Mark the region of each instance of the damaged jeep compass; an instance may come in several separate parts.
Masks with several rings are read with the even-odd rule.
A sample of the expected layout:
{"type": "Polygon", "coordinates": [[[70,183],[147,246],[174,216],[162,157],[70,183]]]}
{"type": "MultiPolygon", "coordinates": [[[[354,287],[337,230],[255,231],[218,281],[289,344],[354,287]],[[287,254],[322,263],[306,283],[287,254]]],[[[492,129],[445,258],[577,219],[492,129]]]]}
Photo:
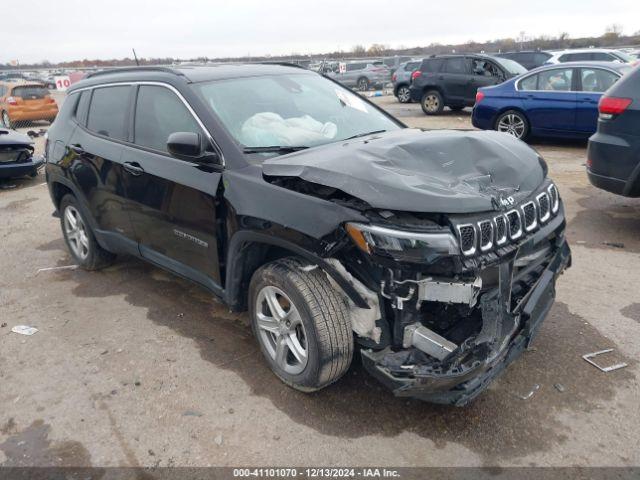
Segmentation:
{"type": "Polygon", "coordinates": [[[543,160],[535,150],[511,136],[495,132],[424,131],[407,127],[368,101],[317,73],[286,65],[230,64],[182,68],[133,68],[99,72],[72,86],[47,139],[46,174],[51,197],[59,215],[64,239],[76,263],[89,270],[105,267],[120,253],[134,255],[202,285],[236,311],[248,310],[257,342],[272,370],[284,383],[303,391],[315,391],[337,381],[349,367],[354,354],[361,354],[363,366],[396,395],[461,406],[473,399],[529,345],[555,300],[555,280],[570,263],[562,201],[543,160]]]}

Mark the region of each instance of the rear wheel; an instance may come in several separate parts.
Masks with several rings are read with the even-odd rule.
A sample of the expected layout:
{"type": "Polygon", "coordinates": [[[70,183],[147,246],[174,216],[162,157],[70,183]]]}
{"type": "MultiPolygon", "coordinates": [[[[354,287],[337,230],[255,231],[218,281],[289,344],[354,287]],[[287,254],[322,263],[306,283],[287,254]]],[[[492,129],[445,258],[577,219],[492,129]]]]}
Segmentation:
{"type": "Polygon", "coordinates": [[[2,122],[4,127],[8,128],[12,128],[12,124],[9,116],[7,112],[3,110],[2,115],[2,122]]]}
{"type": "Polygon", "coordinates": [[[88,270],[97,270],[105,267],[113,262],[115,255],[102,248],[97,242],[93,233],[90,228],[88,223],[81,212],[76,199],[73,195],[67,194],[61,200],[59,210],[61,214],[60,218],[64,239],[70,252],[78,264],[82,267],[88,270]]]}
{"type": "Polygon", "coordinates": [[[283,382],[296,389],[307,392],[320,389],[338,380],[350,366],[353,354],[353,338],[347,306],[340,294],[332,287],[324,273],[318,268],[306,269],[307,264],[296,258],[285,258],[266,265],[253,274],[249,289],[249,303],[252,328],[265,358],[273,371],[283,382]]]}
{"type": "Polygon", "coordinates": [[[442,96],[437,90],[426,91],[421,100],[421,105],[423,112],[427,115],[437,115],[441,113],[444,108],[444,104],[442,96]]]}
{"type": "Polygon", "coordinates": [[[411,96],[409,87],[405,85],[402,85],[397,89],[396,94],[397,98],[400,103],[409,103],[411,100],[411,96]]]}
{"type": "Polygon", "coordinates": [[[367,91],[369,88],[370,84],[369,80],[365,77],[360,77],[357,82],[357,86],[358,90],[363,91],[367,91]]]}
{"type": "Polygon", "coordinates": [[[522,140],[526,139],[529,134],[529,124],[527,118],[520,111],[510,110],[501,114],[496,120],[495,129],[501,132],[507,133],[517,138],[522,140]]]}

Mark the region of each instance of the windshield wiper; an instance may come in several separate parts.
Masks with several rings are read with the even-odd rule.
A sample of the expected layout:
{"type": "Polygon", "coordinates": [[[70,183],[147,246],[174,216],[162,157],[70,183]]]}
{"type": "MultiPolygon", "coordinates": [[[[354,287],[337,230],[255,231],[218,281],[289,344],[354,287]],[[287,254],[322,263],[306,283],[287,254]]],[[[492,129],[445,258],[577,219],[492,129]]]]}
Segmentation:
{"type": "Polygon", "coordinates": [[[243,149],[243,153],[289,153],[306,149],[311,148],[307,146],[257,146],[255,147],[246,147],[243,149]]]}
{"type": "Polygon", "coordinates": [[[387,132],[386,131],[388,130],[381,129],[383,130],[379,130],[368,132],[357,134],[346,138],[342,140],[344,141],[354,139],[370,135],[387,132]]]}

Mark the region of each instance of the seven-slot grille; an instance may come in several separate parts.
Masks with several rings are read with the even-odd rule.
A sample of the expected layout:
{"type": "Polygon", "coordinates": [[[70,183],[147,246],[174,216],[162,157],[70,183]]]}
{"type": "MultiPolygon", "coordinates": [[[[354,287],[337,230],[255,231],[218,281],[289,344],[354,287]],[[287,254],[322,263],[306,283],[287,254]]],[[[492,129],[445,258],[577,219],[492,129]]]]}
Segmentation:
{"type": "Polygon", "coordinates": [[[525,232],[532,232],[540,225],[545,223],[559,211],[559,198],[557,187],[552,184],[536,196],[535,201],[529,201],[503,214],[499,214],[492,219],[481,220],[474,224],[466,224],[457,226],[462,253],[467,256],[475,254],[479,250],[484,253],[495,247],[499,247],[506,244],[509,240],[514,241],[522,237],[525,232]]]}
{"type": "Polygon", "coordinates": [[[460,244],[463,254],[468,255],[472,255],[476,250],[476,231],[473,225],[469,224],[457,226],[458,228],[460,239],[460,244]]]}

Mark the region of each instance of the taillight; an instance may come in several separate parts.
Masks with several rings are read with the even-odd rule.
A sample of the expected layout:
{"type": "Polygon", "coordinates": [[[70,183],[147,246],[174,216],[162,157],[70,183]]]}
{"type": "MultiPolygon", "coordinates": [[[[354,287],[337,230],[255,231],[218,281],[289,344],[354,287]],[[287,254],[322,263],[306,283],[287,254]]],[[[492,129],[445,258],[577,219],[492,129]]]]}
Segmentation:
{"type": "Polygon", "coordinates": [[[7,100],[6,100],[9,105],[18,105],[18,104],[17,100],[13,97],[8,97],[7,100]]]}
{"type": "Polygon", "coordinates": [[[626,98],[611,97],[607,97],[603,96],[600,100],[598,106],[598,110],[601,118],[606,119],[611,119],[614,115],[618,115],[623,113],[629,106],[632,102],[632,99],[626,98]]]}
{"type": "Polygon", "coordinates": [[[485,95],[483,92],[479,91],[476,94],[475,103],[477,104],[481,102],[485,96],[485,95]]]}
{"type": "Polygon", "coordinates": [[[392,82],[395,82],[397,79],[397,75],[394,73],[392,76],[392,82]]]}
{"type": "Polygon", "coordinates": [[[422,74],[423,73],[419,70],[415,70],[411,75],[411,79],[414,80],[421,76],[422,74]]]}
{"type": "Polygon", "coordinates": [[[56,103],[54,99],[50,97],[48,98],[47,99],[47,103],[51,103],[52,104],[56,103]]]}

